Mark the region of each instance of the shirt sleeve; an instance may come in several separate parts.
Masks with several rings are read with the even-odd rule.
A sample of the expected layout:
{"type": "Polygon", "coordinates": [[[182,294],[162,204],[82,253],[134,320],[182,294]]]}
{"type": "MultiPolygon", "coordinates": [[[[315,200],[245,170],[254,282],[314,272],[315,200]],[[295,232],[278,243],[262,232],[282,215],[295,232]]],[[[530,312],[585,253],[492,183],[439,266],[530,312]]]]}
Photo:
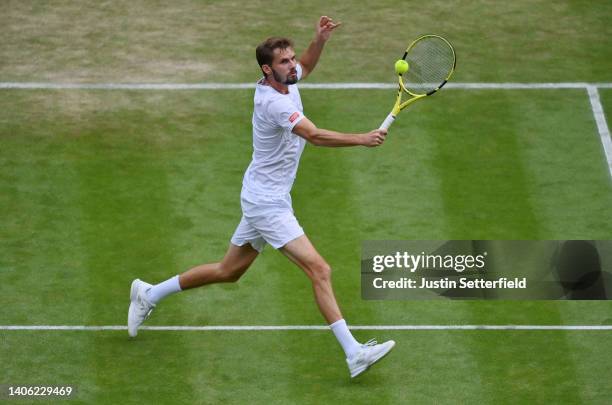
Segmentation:
{"type": "Polygon", "coordinates": [[[300,111],[291,101],[288,97],[281,97],[283,98],[278,98],[270,103],[268,107],[268,111],[271,121],[275,124],[287,130],[291,131],[305,116],[300,111]]]}

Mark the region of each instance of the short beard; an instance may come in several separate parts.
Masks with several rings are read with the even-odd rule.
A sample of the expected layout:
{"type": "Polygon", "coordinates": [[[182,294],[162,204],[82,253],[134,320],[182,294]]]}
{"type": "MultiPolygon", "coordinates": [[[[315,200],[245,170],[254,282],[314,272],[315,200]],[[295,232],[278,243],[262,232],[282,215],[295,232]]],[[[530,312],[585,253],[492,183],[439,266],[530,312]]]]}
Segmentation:
{"type": "Polygon", "coordinates": [[[297,83],[297,74],[295,79],[290,79],[288,74],[286,78],[284,81],[283,81],[281,76],[273,69],[272,70],[273,76],[276,81],[281,83],[285,85],[292,85],[296,83],[297,83]]]}

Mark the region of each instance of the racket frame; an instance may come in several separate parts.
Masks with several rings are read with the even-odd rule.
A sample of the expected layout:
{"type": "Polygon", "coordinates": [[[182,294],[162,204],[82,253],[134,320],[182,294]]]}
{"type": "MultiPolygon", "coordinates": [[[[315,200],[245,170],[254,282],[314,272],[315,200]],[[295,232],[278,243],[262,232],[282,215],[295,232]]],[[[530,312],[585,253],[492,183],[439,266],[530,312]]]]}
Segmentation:
{"type": "Polygon", "coordinates": [[[388,129],[394,121],[397,115],[404,109],[414,102],[423,98],[434,94],[446,84],[454,72],[456,65],[456,56],[454,48],[449,41],[439,35],[431,34],[425,34],[414,40],[407,48],[402,58],[405,61],[410,50],[420,41],[426,38],[434,37],[443,40],[448,45],[452,52],[453,58],[453,65],[445,79],[436,87],[428,92],[423,94],[414,93],[407,89],[404,84],[401,73],[398,74],[398,88],[396,100],[392,110],[381,125],[379,129],[388,129]],[[412,97],[402,103],[402,96],[404,92],[412,97]]]}

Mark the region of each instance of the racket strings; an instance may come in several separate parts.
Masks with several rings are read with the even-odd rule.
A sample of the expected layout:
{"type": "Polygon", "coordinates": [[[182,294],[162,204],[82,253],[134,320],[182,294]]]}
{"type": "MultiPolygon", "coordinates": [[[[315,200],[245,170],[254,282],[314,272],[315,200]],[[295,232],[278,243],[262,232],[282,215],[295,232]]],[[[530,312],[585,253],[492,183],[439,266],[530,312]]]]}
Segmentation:
{"type": "Polygon", "coordinates": [[[425,37],[413,45],[408,52],[406,59],[410,66],[408,72],[403,75],[404,83],[406,89],[416,94],[425,94],[435,89],[448,78],[454,66],[455,57],[452,48],[442,39],[435,37],[425,37]]]}

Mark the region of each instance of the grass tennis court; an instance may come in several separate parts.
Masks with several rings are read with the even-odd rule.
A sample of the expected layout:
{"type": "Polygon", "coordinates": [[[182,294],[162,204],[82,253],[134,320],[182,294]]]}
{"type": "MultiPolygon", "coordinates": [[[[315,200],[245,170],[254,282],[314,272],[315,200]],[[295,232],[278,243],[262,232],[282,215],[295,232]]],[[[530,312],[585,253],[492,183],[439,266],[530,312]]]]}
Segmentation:
{"type": "MultiPolygon", "coordinates": [[[[137,276],[154,283],[202,262],[220,258],[240,217],[239,190],[251,151],[252,90],[0,90],[0,325],[125,325],[130,281],[137,276]]],[[[449,89],[401,114],[381,149],[324,149],[307,146],[293,192],[294,209],[309,237],[334,268],[335,293],[350,325],[611,325],[612,305],[609,301],[470,301],[363,301],[360,296],[359,265],[362,239],[611,239],[612,182],[586,90],[479,90],[449,89]]],[[[394,82],[392,63],[410,39],[423,32],[441,33],[453,41],[459,57],[455,82],[612,82],[611,4],[604,2],[474,2],[469,5],[436,1],[402,10],[395,2],[379,2],[373,8],[347,3],[284,4],[186,1],[173,4],[144,2],[87,4],[10,2],[0,17],[0,82],[159,83],[247,83],[259,78],[253,47],[269,34],[289,34],[296,39],[298,53],[306,44],[318,15],[330,14],[343,22],[308,82],[394,82]]],[[[129,340],[126,331],[0,331],[0,384],[75,385],[75,403],[326,403],[334,401],[361,403],[606,403],[611,396],[612,331],[355,331],[357,339],[395,339],[398,345],[387,359],[354,382],[349,380],[341,349],[329,331],[142,331],[136,340],[129,340]]],[[[238,284],[206,287],[169,298],[160,305],[146,325],[324,325],[313,300],[308,278],[269,246],[238,284]]],[[[305,112],[318,126],[347,132],[366,131],[380,124],[393,103],[393,90],[302,90],[305,112]]],[[[612,114],[612,89],[598,89],[608,122],[612,114]]]]}

